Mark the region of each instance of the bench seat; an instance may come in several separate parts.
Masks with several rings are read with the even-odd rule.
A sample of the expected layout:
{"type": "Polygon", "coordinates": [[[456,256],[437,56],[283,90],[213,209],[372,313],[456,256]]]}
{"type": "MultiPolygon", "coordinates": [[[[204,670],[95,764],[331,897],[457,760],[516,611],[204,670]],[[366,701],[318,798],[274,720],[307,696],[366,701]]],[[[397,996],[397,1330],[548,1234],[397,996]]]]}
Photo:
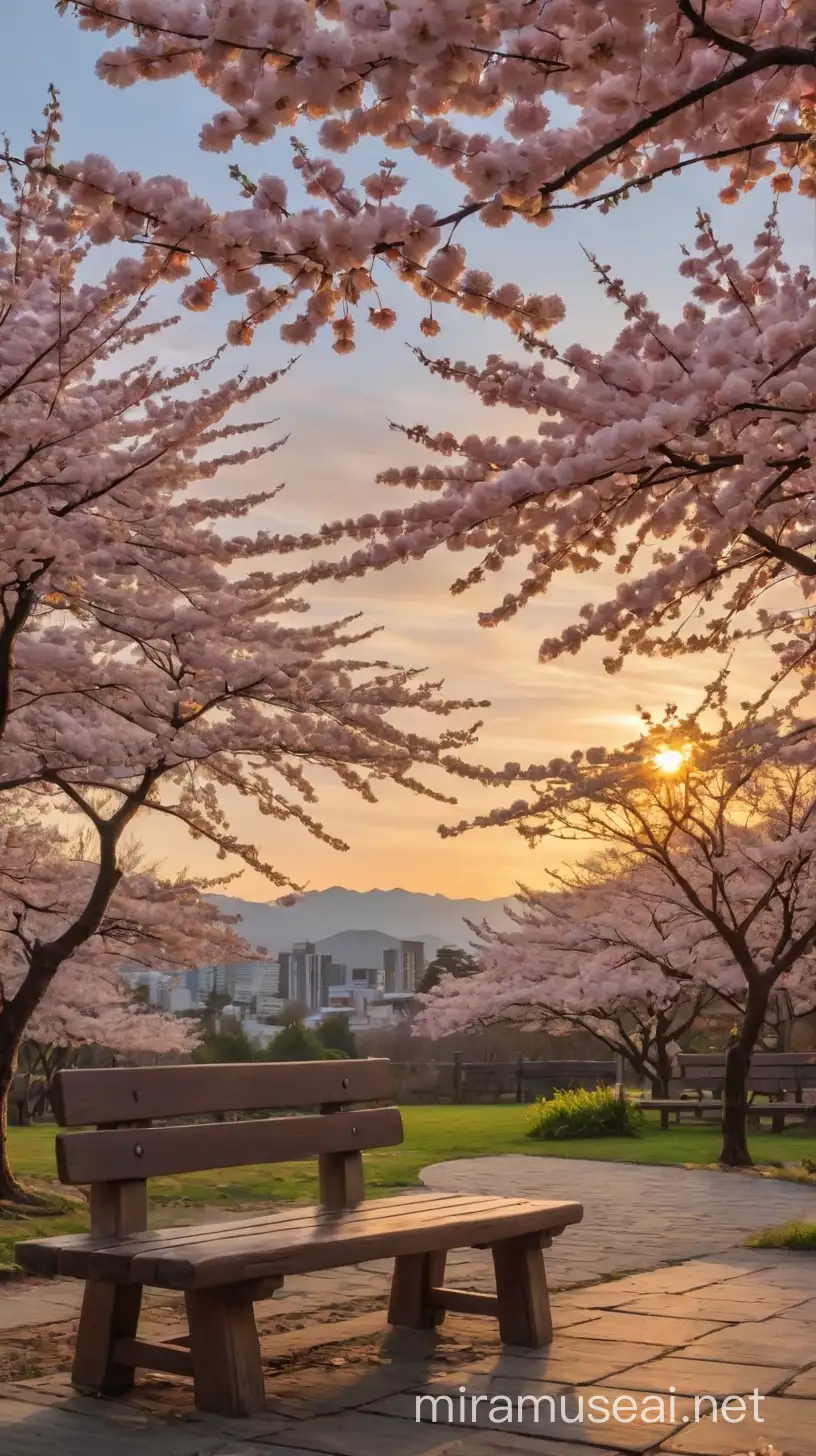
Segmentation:
{"type": "MultiPolygon", "coordinates": [[[[704,1114],[714,1114],[718,1117],[722,1116],[723,1104],[720,1098],[641,1098],[637,1105],[644,1111],[659,1112],[667,1120],[669,1113],[676,1114],[678,1122],[682,1113],[692,1112],[697,1121],[705,1120],[704,1114]]],[[[777,1131],[788,1117],[801,1119],[806,1123],[813,1121],[816,1108],[803,1103],[787,1102],[749,1102],[745,1106],[745,1112],[750,1124],[769,1118],[777,1131]]]]}
{"type": "Polygon", "coordinates": [[[488,1244],[529,1235],[543,1235],[547,1240],[583,1217],[580,1203],[527,1201],[486,1195],[418,1194],[372,1200],[347,1211],[335,1212],[319,1207],[293,1208],[234,1221],[98,1238],[82,1235],[28,1241],[17,1245],[17,1260],[29,1273],[49,1277],[58,1276],[180,1290],[210,1288],[346,1266],[370,1260],[488,1244]]]}

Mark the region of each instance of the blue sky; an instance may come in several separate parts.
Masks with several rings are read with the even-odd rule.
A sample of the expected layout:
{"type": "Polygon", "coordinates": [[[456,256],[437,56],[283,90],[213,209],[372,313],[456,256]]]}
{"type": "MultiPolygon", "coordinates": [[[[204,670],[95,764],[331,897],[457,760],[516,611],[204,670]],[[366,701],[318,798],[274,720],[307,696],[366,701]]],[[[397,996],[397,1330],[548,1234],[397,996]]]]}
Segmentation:
{"type": "MultiPolygon", "coordinates": [[[[446,678],[447,694],[492,698],[478,756],[491,763],[540,759],[593,743],[620,741],[633,725],[636,702],[660,710],[668,699],[690,705],[711,669],[701,662],[637,663],[613,679],[600,669],[600,651],[545,669],[536,664],[537,643],[569,621],[578,605],[602,589],[577,579],[509,625],[488,633],[476,627],[476,612],[504,592],[500,578],[481,591],[452,599],[446,591],[463,558],[439,553],[434,559],[319,592],[315,610],[334,616],[358,609],[385,628],[376,653],[446,678]]],[[[399,325],[385,336],[361,324],[356,355],[339,359],[324,339],[307,349],[262,412],[277,415],[290,444],[254,473],[265,485],[285,481],[287,489],[259,525],[297,529],[382,504],[385,490],[374,482],[378,470],[423,454],[389,431],[388,419],[463,432],[532,433],[533,419],[483,411],[465,391],[434,381],[412,357],[423,305],[383,276],[383,298],[398,308],[399,325]]],[[[52,0],[0,0],[15,17],[6,27],[0,62],[1,125],[16,148],[25,144],[52,81],[60,89],[65,114],[62,154],[67,161],[94,150],[144,174],[177,173],[218,206],[237,200],[226,157],[199,152],[197,130],[216,108],[213,98],[188,78],[118,91],[95,80],[94,60],[110,42],[55,14],[52,0]]],[[[616,310],[593,282],[582,245],[640,288],[671,318],[686,297],[676,273],[680,242],[691,242],[696,208],[710,210],[724,239],[749,244],[769,208],[769,193],[760,187],[734,208],[721,207],[716,196],[726,177],[692,168],[603,217],[592,211],[563,212],[545,231],[520,224],[497,232],[472,226],[466,236],[472,262],[531,291],[559,292],[567,304],[567,319],[553,338],[598,347],[610,343],[621,325],[616,310]]],[[[536,884],[548,854],[530,851],[510,831],[473,834],[453,841],[436,837],[440,806],[388,788],[373,808],[326,783],[320,787],[324,822],[353,844],[345,857],[314,843],[295,828],[261,828],[264,853],[313,889],[340,882],[357,889],[398,885],[429,892],[494,896],[510,892],[517,878],[536,884]]],[[[499,324],[444,309],[436,351],[479,363],[489,352],[510,352],[513,341],[499,324]]],[[[814,262],[814,206],[795,197],[783,199],[783,224],[793,261],[814,262]]],[[[200,358],[220,339],[225,313],[185,316],[173,341],[173,351],[200,358]]],[[[409,177],[408,196],[450,206],[452,186],[444,174],[397,154],[399,169],[409,177]]],[[[208,867],[207,854],[162,824],[160,834],[147,827],[142,838],[170,866],[208,867]]],[[[251,173],[288,170],[289,139],[287,134],[261,149],[240,148],[234,158],[251,173]]],[[[251,359],[253,369],[273,369],[290,355],[271,323],[259,330],[251,359]]],[[[345,159],[350,180],[369,171],[384,149],[373,143],[365,157],[345,159]]],[[[247,872],[235,890],[249,898],[267,898],[266,882],[247,872]]],[[[453,818],[485,810],[482,793],[466,789],[453,818]]],[[[241,804],[235,807],[241,834],[260,831],[241,804]]],[[[759,657],[745,661],[746,679],[765,670],[759,657]]],[[[234,481],[236,492],[246,492],[247,472],[234,481]]]]}

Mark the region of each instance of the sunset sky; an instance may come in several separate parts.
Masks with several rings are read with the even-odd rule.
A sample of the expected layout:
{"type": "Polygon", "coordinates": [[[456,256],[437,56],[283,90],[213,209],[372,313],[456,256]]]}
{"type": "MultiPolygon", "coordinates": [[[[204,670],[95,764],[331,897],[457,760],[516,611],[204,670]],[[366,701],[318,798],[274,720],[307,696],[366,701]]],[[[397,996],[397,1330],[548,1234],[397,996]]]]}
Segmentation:
{"type": "MultiPolygon", "coordinates": [[[[538,666],[537,645],[572,619],[578,606],[601,595],[600,579],[562,577],[555,596],[528,609],[518,621],[487,633],[476,625],[476,610],[501,598],[507,583],[497,576],[483,590],[452,598],[447,589],[464,558],[440,552],[433,559],[318,591],[314,610],[326,618],[357,611],[384,628],[375,654],[446,679],[446,695],[492,699],[474,758],[495,766],[510,760],[534,761],[631,736],[638,702],[659,712],[668,700],[690,707],[712,672],[711,661],[635,662],[621,676],[605,676],[597,649],[561,665],[538,666]]],[[[262,416],[276,415],[290,443],[270,460],[219,483],[218,494],[286,481],[287,490],[253,523],[274,530],[313,528],[328,519],[381,508],[388,496],[375,482],[377,470],[424,454],[389,430],[389,420],[464,433],[534,433],[533,417],[486,411],[461,389],[430,378],[406,347],[419,342],[420,300],[386,279],[382,299],[397,308],[400,322],[389,335],[360,325],[357,354],[338,358],[324,339],[304,351],[297,365],[263,404],[262,416]]],[[[0,58],[3,123],[15,149],[24,147],[30,127],[37,124],[49,81],[60,87],[65,114],[63,156],[66,161],[95,150],[145,174],[177,172],[217,205],[231,205],[237,197],[227,172],[231,158],[198,151],[197,128],[216,109],[213,99],[188,78],[117,91],[95,80],[93,59],[109,42],[56,15],[52,0],[20,0],[0,58]]],[[[597,254],[673,318],[686,296],[676,273],[680,242],[691,243],[697,206],[710,211],[723,238],[749,244],[770,205],[767,189],[759,188],[734,208],[720,207],[716,194],[726,179],[695,167],[605,217],[582,211],[561,214],[546,231],[517,224],[495,233],[470,224],[470,261],[531,291],[559,292],[567,303],[567,320],[553,335],[555,342],[605,346],[621,326],[614,307],[597,288],[580,245],[597,254]]],[[[435,827],[444,818],[459,820],[503,800],[479,789],[436,781],[460,800],[452,810],[388,786],[374,807],[323,780],[319,817],[352,846],[345,856],[313,841],[295,826],[274,826],[236,805],[236,831],[261,843],[263,855],[312,890],[339,883],[360,890],[376,887],[490,897],[511,894],[518,878],[534,886],[560,854],[557,846],[531,853],[512,831],[476,832],[454,840],[440,840],[435,827]]],[[[489,352],[513,352],[512,338],[499,324],[442,309],[433,352],[480,363],[489,352]]],[[[140,828],[139,837],[168,869],[217,869],[209,853],[164,822],[140,828]]],[[[200,359],[219,343],[229,308],[207,317],[186,314],[171,340],[174,355],[200,359]]],[[[783,225],[793,262],[814,262],[814,204],[783,198],[783,225]]],[[[451,201],[446,176],[396,154],[412,200],[451,201]]],[[[260,328],[251,353],[229,363],[272,370],[290,356],[273,323],[260,328]]],[[[235,158],[251,173],[288,171],[289,137],[260,149],[240,149],[235,158]]],[[[736,695],[762,680],[768,663],[758,648],[736,665],[736,695]]],[[[261,876],[246,871],[231,892],[260,901],[272,893],[261,876]]],[[[352,180],[375,165],[384,151],[379,142],[362,157],[345,159],[352,180]]]]}

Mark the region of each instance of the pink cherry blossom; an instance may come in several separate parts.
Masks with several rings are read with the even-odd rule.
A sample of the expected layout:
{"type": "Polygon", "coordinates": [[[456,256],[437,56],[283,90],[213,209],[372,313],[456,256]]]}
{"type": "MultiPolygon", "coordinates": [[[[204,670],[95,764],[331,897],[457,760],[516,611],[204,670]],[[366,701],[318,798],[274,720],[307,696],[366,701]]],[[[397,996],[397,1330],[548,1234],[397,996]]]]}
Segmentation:
{"type": "Polygon", "coordinates": [[[492,354],[484,366],[419,356],[436,377],[460,383],[486,405],[508,406],[535,421],[535,429],[499,440],[493,434],[435,435],[418,425],[403,432],[436,457],[422,469],[412,464],[380,473],[381,483],[414,491],[414,501],[391,500],[379,516],[326,524],[321,531],[276,539],[279,551],[320,550],[351,540],[355,549],[309,564],[307,578],[352,576],[443,547],[476,556],[451,587],[461,593],[520,557],[527,570],[479,622],[493,628],[556,588],[563,574],[596,572],[607,559],[614,561],[620,584],[598,600],[589,596],[572,623],[539,645],[542,662],[577,653],[593,638],[609,643],[606,670],[617,672],[628,654],[666,656],[712,649],[727,651],[749,630],[766,632],[775,644],[781,678],[795,669],[811,682],[813,641],[810,607],[816,573],[813,477],[816,434],[816,282],[808,268],[787,265],[775,215],[770,217],[745,264],[717,240],[707,215],[699,215],[696,250],[684,254],[679,270],[692,294],[677,323],[663,322],[642,294],[632,292],[596,262],[596,279],[626,315],[614,345],[601,354],[582,347],[535,346],[536,358],[527,365],[492,354]]]}
{"type": "MultiPolygon", "coordinates": [[[[61,182],[109,236],[148,237],[157,246],[181,246],[226,278],[257,266],[275,270],[287,303],[318,284],[341,298],[345,272],[375,260],[432,300],[491,314],[494,291],[462,281],[481,270],[464,259],[477,221],[493,227],[515,218],[545,227],[558,209],[592,205],[607,209],[667,173],[698,164],[725,172],[723,198],[732,201],[770,175],[775,189],[816,195],[812,50],[816,0],[549,0],[543,10],[512,0],[235,0],[217,7],[201,0],[58,0],[58,9],[120,44],[99,56],[98,75],[116,87],[189,75],[212,94],[217,110],[200,134],[202,148],[225,153],[241,142],[257,148],[306,119],[320,120],[319,146],[354,159],[355,147],[378,137],[389,153],[408,152],[446,172],[451,202],[441,209],[411,198],[390,157],[354,184],[330,156],[309,157],[296,141],[296,164],[316,207],[282,212],[286,178],[262,186],[236,166],[234,173],[249,207],[218,215],[174,178],[134,178],[96,156],[60,169],[61,182]],[[449,242],[454,227],[461,279],[435,282],[426,267],[449,242]],[[475,118],[490,118],[486,132],[474,131],[475,118]]],[[[518,300],[502,315],[515,332],[545,330],[552,315],[518,300]]],[[[48,165],[33,151],[28,165],[48,165]]]]}
{"type": "MultiPolygon", "coordinates": [[[[274,503],[275,485],[238,493],[232,477],[244,464],[267,464],[282,442],[268,416],[252,417],[281,372],[224,378],[220,356],[176,368],[164,368],[148,351],[175,323],[150,311],[168,268],[185,275],[186,256],[148,248],[114,264],[106,276],[89,264],[97,233],[81,202],[60,193],[43,172],[9,164],[10,193],[0,206],[0,484],[0,793],[27,821],[49,824],[52,811],[77,815],[92,838],[80,894],[69,915],[31,938],[27,970],[12,995],[0,1003],[0,1121],[20,1041],[60,970],[100,934],[122,880],[124,838],[138,816],[149,814],[179,822],[234,867],[251,866],[284,893],[294,888],[289,874],[259,849],[264,818],[296,825],[339,850],[347,847],[317,817],[314,778],[331,773],[344,787],[372,801],[383,779],[447,803],[452,798],[422,778],[425,768],[469,772],[461,753],[475,741],[476,723],[422,733],[420,712],[438,719],[478,705],[450,700],[420,674],[372,656],[371,629],[352,616],[333,622],[312,621],[294,576],[269,569],[269,535],[245,524],[251,511],[274,503]],[[259,817],[256,837],[237,835],[229,817],[237,798],[254,807],[259,817]],[[228,480],[220,497],[211,488],[215,477],[228,480]]],[[[46,162],[53,157],[60,115],[55,98],[35,142],[46,162]]],[[[10,1173],[0,1160],[0,1181],[16,1197],[10,1173]]],[[[109,179],[107,163],[95,161],[94,176],[109,179]]],[[[161,185],[172,200],[177,190],[166,178],[161,185]]]]}

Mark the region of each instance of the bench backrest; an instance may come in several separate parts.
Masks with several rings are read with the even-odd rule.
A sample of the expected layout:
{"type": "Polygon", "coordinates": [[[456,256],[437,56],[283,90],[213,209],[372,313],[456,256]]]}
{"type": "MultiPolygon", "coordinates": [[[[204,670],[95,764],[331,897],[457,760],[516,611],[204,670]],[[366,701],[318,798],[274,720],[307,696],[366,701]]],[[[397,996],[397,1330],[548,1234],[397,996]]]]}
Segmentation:
{"type": "MultiPolygon", "coordinates": [[[[770,1092],[816,1086],[816,1053],[809,1052],[787,1053],[754,1053],[751,1059],[747,1082],[749,1090],[770,1092]]],[[[684,1081],[691,1087],[712,1087],[722,1084],[725,1071],[725,1053],[690,1054],[682,1052],[679,1057],[680,1072],[684,1081]]]]}
{"type": "Polygon", "coordinates": [[[234,1064],[61,1071],[53,1078],[52,1101],[57,1122],[68,1129],[96,1124],[96,1130],[57,1135],[56,1148],[58,1172],[62,1183],[91,1185],[92,1232],[132,1232],[146,1220],[146,1180],[152,1177],[311,1157],[318,1157],[321,1203],[337,1209],[353,1205],[364,1197],[361,1150],[399,1144],[403,1136],[401,1115],[396,1107],[358,1107],[354,1104],[382,1101],[393,1096],[393,1069],[386,1058],[297,1063],[234,1064]],[[283,1115],[225,1122],[202,1122],[155,1127],[150,1122],[232,1112],[270,1112],[303,1108],[318,1109],[310,1114],[283,1115]],[[123,1216],[123,1198],[132,1211],[123,1216]]]}

